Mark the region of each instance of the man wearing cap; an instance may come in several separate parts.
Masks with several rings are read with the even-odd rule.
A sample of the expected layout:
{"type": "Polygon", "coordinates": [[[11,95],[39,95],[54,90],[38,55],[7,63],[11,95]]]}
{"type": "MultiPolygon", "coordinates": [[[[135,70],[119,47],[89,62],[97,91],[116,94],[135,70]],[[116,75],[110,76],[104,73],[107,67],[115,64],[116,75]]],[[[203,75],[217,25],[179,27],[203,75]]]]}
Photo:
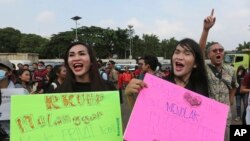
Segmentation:
{"type": "MultiPolygon", "coordinates": [[[[2,58],[0,58],[0,89],[7,88],[15,88],[15,86],[11,79],[10,78],[12,74],[13,68],[13,66],[10,61],[2,58]]],[[[10,127],[10,125],[9,120],[1,120],[0,123],[0,127],[7,133],[5,138],[8,138],[10,127]]]]}

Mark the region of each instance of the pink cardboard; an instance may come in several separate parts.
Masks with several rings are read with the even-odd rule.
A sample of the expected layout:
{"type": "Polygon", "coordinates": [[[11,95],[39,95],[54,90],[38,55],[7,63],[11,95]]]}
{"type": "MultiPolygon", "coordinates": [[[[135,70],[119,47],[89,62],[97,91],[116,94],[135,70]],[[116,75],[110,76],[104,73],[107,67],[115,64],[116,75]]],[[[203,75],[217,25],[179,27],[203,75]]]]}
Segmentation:
{"type": "Polygon", "coordinates": [[[124,136],[124,140],[129,141],[223,141],[226,124],[226,121],[229,109],[229,106],[218,102],[214,100],[203,96],[191,91],[149,74],[146,74],[144,81],[149,87],[142,89],[138,96],[129,120],[124,136]]]}

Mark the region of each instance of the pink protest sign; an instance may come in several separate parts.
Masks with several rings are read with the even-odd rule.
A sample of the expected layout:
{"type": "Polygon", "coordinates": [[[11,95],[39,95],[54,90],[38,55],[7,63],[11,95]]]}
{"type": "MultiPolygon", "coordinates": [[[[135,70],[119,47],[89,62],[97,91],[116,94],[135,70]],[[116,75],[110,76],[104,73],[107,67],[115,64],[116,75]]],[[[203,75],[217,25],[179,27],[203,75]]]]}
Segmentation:
{"type": "Polygon", "coordinates": [[[147,84],[149,88],[142,89],[138,97],[128,123],[124,136],[124,140],[129,141],[199,141],[203,140],[210,141],[222,141],[224,138],[224,134],[226,125],[226,121],[229,108],[229,106],[218,102],[214,100],[200,95],[181,87],[161,79],[147,73],[144,80],[147,84]]]}

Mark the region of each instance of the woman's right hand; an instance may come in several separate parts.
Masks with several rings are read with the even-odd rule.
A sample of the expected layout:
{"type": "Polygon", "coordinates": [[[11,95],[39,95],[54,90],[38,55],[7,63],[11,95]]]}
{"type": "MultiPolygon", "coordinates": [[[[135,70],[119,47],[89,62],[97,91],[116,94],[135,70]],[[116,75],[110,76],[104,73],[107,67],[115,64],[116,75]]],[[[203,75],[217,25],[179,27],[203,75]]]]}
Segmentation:
{"type": "Polygon", "coordinates": [[[127,95],[138,94],[142,88],[147,87],[146,82],[145,84],[142,80],[136,79],[132,79],[128,84],[125,89],[125,95],[127,95]]]}

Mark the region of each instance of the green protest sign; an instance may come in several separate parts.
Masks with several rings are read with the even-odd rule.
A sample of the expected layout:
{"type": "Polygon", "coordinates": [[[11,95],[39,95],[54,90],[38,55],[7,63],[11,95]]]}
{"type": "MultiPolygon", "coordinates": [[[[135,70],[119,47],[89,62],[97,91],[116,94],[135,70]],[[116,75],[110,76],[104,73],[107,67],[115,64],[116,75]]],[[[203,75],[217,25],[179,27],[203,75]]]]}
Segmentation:
{"type": "Polygon", "coordinates": [[[109,91],[107,92],[94,92],[78,93],[56,94],[33,95],[13,96],[11,98],[11,126],[10,137],[11,141],[101,141],[122,141],[122,126],[120,104],[119,99],[119,95],[117,91],[109,91]]]}

